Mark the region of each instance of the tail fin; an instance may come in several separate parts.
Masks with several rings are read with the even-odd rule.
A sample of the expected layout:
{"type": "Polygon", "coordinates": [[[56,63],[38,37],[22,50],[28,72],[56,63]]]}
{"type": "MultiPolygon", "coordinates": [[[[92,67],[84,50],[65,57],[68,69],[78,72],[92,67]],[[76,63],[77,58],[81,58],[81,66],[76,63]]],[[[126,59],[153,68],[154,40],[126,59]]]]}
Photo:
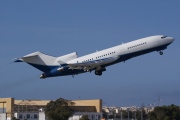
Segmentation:
{"type": "Polygon", "coordinates": [[[50,56],[42,53],[38,51],[39,52],[35,52],[27,55],[21,58],[16,59],[14,62],[25,62],[40,70],[44,72],[48,71],[55,67],[56,67],[58,66],[54,64],[54,63],[56,59],[56,57],[50,56]]]}

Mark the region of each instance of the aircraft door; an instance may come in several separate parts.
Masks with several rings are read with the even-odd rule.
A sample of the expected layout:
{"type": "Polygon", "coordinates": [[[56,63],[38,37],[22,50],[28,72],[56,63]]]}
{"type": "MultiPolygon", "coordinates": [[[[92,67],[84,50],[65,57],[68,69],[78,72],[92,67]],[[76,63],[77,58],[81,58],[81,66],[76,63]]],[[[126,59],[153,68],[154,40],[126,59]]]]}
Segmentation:
{"type": "Polygon", "coordinates": [[[120,49],[120,53],[118,54],[123,55],[124,53],[124,49],[122,44],[119,49],[120,49]]]}
{"type": "Polygon", "coordinates": [[[163,39],[161,39],[159,40],[158,41],[159,46],[163,45],[163,39]]]}

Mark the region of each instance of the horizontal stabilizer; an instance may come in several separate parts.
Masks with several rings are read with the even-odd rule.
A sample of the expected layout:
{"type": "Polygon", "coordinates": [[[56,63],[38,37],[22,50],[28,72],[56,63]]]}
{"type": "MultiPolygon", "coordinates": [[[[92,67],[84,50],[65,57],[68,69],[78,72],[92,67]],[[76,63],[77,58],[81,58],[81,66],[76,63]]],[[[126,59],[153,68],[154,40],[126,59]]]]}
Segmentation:
{"type": "Polygon", "coordinates": [[[16,62],[22,62],[24,61],[20,58],[14,58],[13,61],[16,62]]]}

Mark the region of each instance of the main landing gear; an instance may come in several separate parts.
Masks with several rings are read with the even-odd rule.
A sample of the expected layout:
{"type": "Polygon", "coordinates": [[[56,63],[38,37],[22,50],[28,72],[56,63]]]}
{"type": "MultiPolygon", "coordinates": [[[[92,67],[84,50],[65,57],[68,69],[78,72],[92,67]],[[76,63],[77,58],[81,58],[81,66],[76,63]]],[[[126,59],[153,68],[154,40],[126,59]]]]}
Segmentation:
{"type": "Polygon", "coordinates": [[[106,71],[106,68],[101,66],[99,66],[95,69],[95,73],[94,71],[95,75],[101,76],[103,71],[106,71]]]}
{"type": "Polygon", "coordinates": [[[158,53],[161,55],[163,55],[163,52],[161,51],[158,53]]]}
{"type": "Polygon", "coordinates": [[[95,75],[97,75],[101,76],[102,75],[102,71],[95,71],[95,75]]]}

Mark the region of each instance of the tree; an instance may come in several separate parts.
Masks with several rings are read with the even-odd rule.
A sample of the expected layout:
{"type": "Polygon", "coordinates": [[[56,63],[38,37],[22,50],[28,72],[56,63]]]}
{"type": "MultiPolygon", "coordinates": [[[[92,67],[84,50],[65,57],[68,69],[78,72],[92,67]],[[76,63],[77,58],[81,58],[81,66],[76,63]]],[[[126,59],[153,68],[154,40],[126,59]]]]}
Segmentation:
{"type": "Polygon", "coordinates": [[[15,117],[12,117],[11,120],[19,120],[15,117]]]}
{"type": "Polygon", "coordinates": [[[108,113],[106,113],[106,112],[103,108],[102,110],[103,118],[106,118],[107,120],[108,113]]]}
{"type": "Polygon", "coordinates": [[[172,104],[173,105],[167,106],[161,106],[155,107],[153,111],[148,114],[148,115],[150,119],[163,120],[175,120],[173,119],[178,120],[180,120],[180,107],[178,106],[176,106],[172,104]]]}
{"type": "Polygon", "coordinates": [[[51,101],[46,105],[45,109],[45,113],[49,120],[67,120],[74,112],[74,111],[71,106],[75,105],[74,104],[73,102],[66,100],[62,98],[60,98],[55,101],[51,101]]]}
{"type": "MultiPolygon", "coordinates": [[[[139,109],[136,113],[136,118],[139,120],[141,119],[141,115],[142,113],[143,120],[146,120],[148,116],[147,115],[144,109],[139,109]]],[[[153,118],[152,120],[154,120],[153,118]]]]}
{"type": "Polygon", "coordinates": [[[89,120],[88,116],[87,115],[83,115],[80,119],[81,120],[89,120]]]}

